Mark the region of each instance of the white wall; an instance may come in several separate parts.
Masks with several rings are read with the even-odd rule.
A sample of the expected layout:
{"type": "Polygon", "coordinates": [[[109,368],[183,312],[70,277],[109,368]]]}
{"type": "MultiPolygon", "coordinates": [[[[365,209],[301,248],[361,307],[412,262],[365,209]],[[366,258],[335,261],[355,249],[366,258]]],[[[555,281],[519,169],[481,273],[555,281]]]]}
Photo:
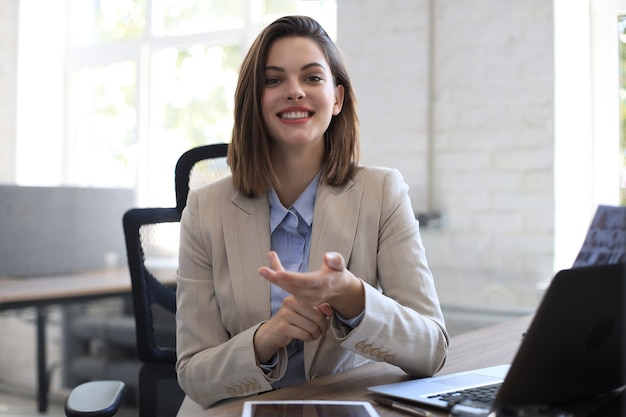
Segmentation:
{"type": "Polygon", "coordinates": [[[56,0],[51,2],[39,0],[19,0],[19,33],[46,33],[45,37],[19,36],[19,50],[17,55],[18,77],[16,85],[19,92],[17,103],[17,124],[16,163],[15,182],[20,185],[51,186],[68,185],[63,183],[61,176],[66,165],[64,156],[66,143],[63,138],[64,128],[64,112],[63,105],[65,84],[65,33],[57,28],[66,26],[67,0],[56,0]],[[46,170],[46,176],[40,174],[41,166],[46,170]]]}
{"type": "Polygon", "coordinates": [[[17,63],[18,0],[0,0],[0,150],[0,183],[6,183],[15,181],[15,162],[16,146],[15,142],[16,130],[16,111],[17,91],[16,87],[17,73],[17,63]]]}
{"type": "Polygon", "coordinates": [[[423,236],[443,304],[506,309],[536,305],[539,294],[535,285],[550,278],[553,272],[554,196],[553,179],[554,120],[553,18],[552,3],[541,0],[406,1],[340,0],[338,4],[338,43],[346,55],[359,98],[362,133],[363,163],[395,166],[405,175],[416,212],[435,210],[444,214],[443,228],[424,230],[423,236]]]}

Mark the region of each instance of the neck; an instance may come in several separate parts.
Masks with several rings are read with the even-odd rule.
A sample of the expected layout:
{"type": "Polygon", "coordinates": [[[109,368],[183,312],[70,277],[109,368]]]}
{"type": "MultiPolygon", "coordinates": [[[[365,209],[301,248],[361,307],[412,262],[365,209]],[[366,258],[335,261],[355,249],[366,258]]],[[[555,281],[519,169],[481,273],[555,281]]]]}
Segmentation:
{"type": "Polygon", "coordinates": [[[288,158],[283,158],[273,159],[274,166],[281,184],[280,188],[275,190],[282,204],[287,208],[291,207],[319,172],[321,168],[321,158],[315,158],[309,155],[302,158],[296,158],[292,156],[288,158]]]}

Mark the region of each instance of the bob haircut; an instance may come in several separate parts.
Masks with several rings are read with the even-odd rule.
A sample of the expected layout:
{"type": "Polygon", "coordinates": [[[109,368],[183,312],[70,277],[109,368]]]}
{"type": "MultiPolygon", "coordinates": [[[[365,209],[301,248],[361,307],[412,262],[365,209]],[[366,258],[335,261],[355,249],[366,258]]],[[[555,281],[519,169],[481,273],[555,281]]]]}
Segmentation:
{"type": "Polygon", "coordinates": [[[265,28],[257,37],[243,61],[235,94],[234,107],[234,124],[231,143],[228,150],[228,162],[232,171],[233,185],[241,192],[250,198],[267,192],[271,188],[278,189],[280,184],[270,159],[271,139],[264,123],[262,113],[262,101],[265,84],[265,68],[269,50],[274,41],[286,37],[306,37],[316,42],[324,53],[334,79],[335,86],[342,85],[344,89],[344,99],[341,112],[332,118],[324,137],[325,152],[322,170],[322,180],[333,186],[342,185],[352,178],[357,168],[359,155],[359,124],[356,107],[356,97],[341,53],[319,23],[311,18],[303,16],[287,16],[278,19],[265,28]]]}

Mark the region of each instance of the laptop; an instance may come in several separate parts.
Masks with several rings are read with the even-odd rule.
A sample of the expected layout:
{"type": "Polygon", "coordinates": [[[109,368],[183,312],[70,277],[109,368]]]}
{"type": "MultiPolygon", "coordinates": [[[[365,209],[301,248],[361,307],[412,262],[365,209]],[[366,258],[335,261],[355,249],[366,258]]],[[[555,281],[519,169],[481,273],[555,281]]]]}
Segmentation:
{"type": "Polygon", "coordinates": [[[493,391],[481,400],[473,400],[472,405],[488,409],[537,405],[552,407],[609,392],[625,385],[625,358],[624,339],[626,335],[625,310],[626,290],[626,263],[575,268],[558,272],[554,277],[543,298],[511,364],[507,364],[462,372],[370,387],[370,391],[383,397],[450,410],[464,399],[462,392],[469,389],[476,391],[493,391]]]}

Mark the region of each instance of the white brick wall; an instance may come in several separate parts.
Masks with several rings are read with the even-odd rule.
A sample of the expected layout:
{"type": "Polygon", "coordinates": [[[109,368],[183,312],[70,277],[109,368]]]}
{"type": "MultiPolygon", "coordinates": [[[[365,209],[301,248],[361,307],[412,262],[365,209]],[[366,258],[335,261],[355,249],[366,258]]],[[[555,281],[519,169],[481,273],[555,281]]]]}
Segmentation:
{"type": "Polygon", "coordinates": [[[425,211],[427,207],[426,195],[429,180],[427,171],[428,143],[427,139],[428,119],[428,83],[429,79],[428,42],[428,0],[406,1],[338,0],[338,28],[337,43],[346,56],[359,101],[362,141],[362,161],[367,164],[390,166],[399,168],[409,181],[416,210],[425,211]]]}
{"type": "Polygon", "coordinates": [[[364,163],[397,167],[406,177],[416,211],[433,209],[444,213],[444,228],[427,231],[423,235],[429,259],[443,303],[479,307],[507,307],[534,306],[539,298],[535,284],[552,276],[554,212],[553,197],[553,97],[552,4],[543,0],[404,1],[338,0],[338,43],[346,55],[358,94],[362,127],[362,159],[364,163]],[[429,100],[429,67],[432,67],[432,96],[429,100]],[[431,177],[427,165],[429,152],[433,153],[431,177]],[[428,116],[429,104],[432,112],[432,125],[428,116]],[[432,42],[428,38],[432,23],[432,42]]]}

